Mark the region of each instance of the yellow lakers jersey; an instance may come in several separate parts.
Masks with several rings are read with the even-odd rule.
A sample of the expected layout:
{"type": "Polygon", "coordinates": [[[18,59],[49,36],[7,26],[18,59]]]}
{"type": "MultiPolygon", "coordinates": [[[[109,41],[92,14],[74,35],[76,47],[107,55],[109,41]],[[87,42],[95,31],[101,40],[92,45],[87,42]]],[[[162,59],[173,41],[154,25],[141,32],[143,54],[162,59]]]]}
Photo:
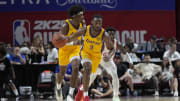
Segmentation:
{"type": "Polygon", "coordinates": [[[96,55],[96,53],[101,54],[103,46],[103,38],[104,30],[102,27],[101,30],[96,36],[93,36],[90,30],[91,30],[91,25],[90,25],[88,26],[87,27],[86,32],[84,36],[84,40],[82,48],[82,50],[88,52],[88,53],[91,52],[95,53],[96,55]]]}
{"type": "MultiPolygon", "coordinates": [[[[72,23],[72,19],[66,19],[65,21],[68,25],[68,31],[66,35],[66,36],[70,36],[78,31],[78,29],[82,28],[83,26],[81,22],[77,28],[75,28],[75,27],[72,23]]],[[[78,37],[78,40],[82,39],[80,38],[82,37],[78,37]]]]}
{"type": "MultiPolygon", "coordinates": [[[[72,57],[77,56],[79,56],[80,48],[81,50],[81,45],[74,45],[70,43],[66,44],[64,47],[60,48],[59,49],[59,64],[63,66],[65,66],[69,64],[71,58],[72,60],[72,57]]],[[[82,24],[80,23],[78,27],[76,28],[73,26],[72,21],[71,19],[68,19],[65,21],[68,26],[68,31],[66,35],[66,36],[70,36],[78,31],[78,29],[82,28],[82,24]]],[[[80,39],[81,39],[81,37],[77,38],[80,39]]]]}

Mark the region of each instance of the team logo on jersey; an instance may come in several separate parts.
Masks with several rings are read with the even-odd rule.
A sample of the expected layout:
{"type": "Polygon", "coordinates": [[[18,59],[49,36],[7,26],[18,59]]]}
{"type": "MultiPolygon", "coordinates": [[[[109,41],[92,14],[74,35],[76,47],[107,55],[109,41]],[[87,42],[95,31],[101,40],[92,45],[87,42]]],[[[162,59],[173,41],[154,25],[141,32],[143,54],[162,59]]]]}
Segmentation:
{"type": "Polygon", "coordinates": [[[30,43],[30,22],[27,20],[15,20],[13,23],[13,44],[16,45],[22,45],[24,43],[30,43]]]}
{"type": "Polygon", "coordinates": [[[95,38],[99,41],[102,39],[99,37],[95,38]]]}
{"type": "Polygon", "coordinates": [[[93,50],[94,48],[94,46],[92,45],[90,45],[90,49],[93,50]]]}

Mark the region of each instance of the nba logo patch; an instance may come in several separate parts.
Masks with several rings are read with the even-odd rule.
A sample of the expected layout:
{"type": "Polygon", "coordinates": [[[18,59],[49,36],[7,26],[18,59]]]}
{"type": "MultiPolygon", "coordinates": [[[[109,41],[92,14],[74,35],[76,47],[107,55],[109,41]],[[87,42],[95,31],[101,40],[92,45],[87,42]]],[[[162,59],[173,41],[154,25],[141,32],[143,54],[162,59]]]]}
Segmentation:
{"type": "Polygon", "coordinates": [[[21,45],[25,43],[30,43],[30,22],[27,20],[15,20],[13,23],[13,44],[16,45],[21,45]]]}

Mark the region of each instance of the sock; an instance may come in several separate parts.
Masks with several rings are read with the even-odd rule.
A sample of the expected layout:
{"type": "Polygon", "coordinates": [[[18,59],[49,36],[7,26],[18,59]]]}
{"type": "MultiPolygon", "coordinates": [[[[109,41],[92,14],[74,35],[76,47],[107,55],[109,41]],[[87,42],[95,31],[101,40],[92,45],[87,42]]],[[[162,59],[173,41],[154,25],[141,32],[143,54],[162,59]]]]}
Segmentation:
{"type": "Polygon", "coordinates": [[[57,82],[56,87],[57,85],[57,89],[60,89],[61,87],[61,82],[59,85],[57,82]]]}
{"type": "Polygon", "coordinates": [[[15,95],[15,96],[19,96],[19,94],[17,90],[18,89],[14,89],[13,91],[15,95]]]}
{"type": "Polygon", "coordinates": [[[86,96],[88,96],[88,91],[85,91],[83,94],[84,98],[86,96]]]}
{"type": "Polygon", "coordinates": [[[74,91],[75,88],[70,87],[69,94],[72,95],[73,95],[74,91]]]}

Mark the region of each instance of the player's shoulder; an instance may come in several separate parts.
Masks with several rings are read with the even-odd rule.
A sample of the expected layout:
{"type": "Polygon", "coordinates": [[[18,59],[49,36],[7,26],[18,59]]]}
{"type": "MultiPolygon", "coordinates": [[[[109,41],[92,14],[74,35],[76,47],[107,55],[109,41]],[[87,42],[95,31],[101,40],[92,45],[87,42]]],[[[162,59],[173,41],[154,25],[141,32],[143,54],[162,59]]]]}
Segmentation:
{"type": "Polygon", "coordinates": [[[68,19],[64,20],[63,19],[62,27],[68,27],[69,26],[68,21],[69,23],[68,19]]]}
{"type": "Polygon", "coordinates": [[[63,21],[65,22],[71,22],[69,21],[73,20],[68,18],[63,21]]]}
{"type": "Polygon", "coordinates": [[[67,33],[69,32],[69,28],[68,19],[64,20],[63,19],[63,23],[60,29],[62,33],[68,34],[67,33]]]}

